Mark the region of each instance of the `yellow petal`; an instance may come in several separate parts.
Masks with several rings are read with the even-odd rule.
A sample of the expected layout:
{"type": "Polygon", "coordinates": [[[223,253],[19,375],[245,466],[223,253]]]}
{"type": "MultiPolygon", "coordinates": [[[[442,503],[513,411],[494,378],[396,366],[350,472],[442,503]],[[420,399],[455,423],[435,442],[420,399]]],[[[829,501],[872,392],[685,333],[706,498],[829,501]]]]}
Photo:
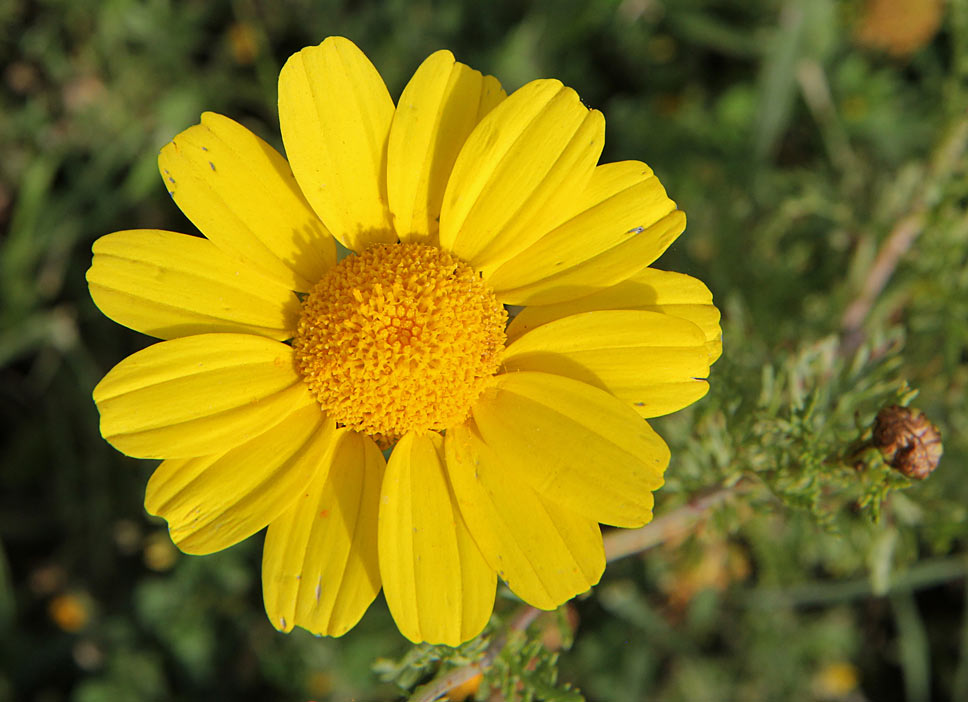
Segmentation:
{"type": "Polygon", "coordinates": [[[495,594],[496,576],[484,559],[469,533],[457,505],[444,468],[442,439],[436,432],[419,435],[409,433],[399,441],[391,454],[383,484],[379,521],[379,559],[385,597],[390,611],[402,634],[412,641],[456,646],[478,635],[490,618],[495,594]]]}
{"type": "Polygon", "coordinates": [[[447,470],[462,514],[476,543],[489,564],[518,597],[535,607],[551,610],[598,583],[605,566],[605,559],[601,532],[597,523],[545,499],[485,445],[471,422],[448,429],[445,441],[447,470]]]}
{"type": "Polygon", "coordinates": [[[338,430],[338,437],[320,459],[325,466],[312,481],[301,488],[294,504],[270,524],[264,546],[262,576],[265,607],[270,620],[278,630],[288,632],[296,625],[318,635],[341,636],[356,624],[379,592],[381,584],[377,553],[377,529],[380,491],[385,469],[384,456],[368,437],[346,430],[338,430]]]}
{"type": "Polygon", "coordinates": [[[708,384],[701,379],[708,376],[709,364],[705,335],[699,327],[686,319],[650,311],[630,310],[603,310],[582,313],[558,319],[537,327],[519,337],[507,347],[502,366],[509,372],[524,370],[540,371],[569,377],[601,388],[624,400],[630,401],[643,417],[653,417],[679,410],[695,401],[707,392],[708,384]]]}
{"type": "Polygon", "coordinates": [[[196,458],[165,460],[153,473],[146,490],[145,507],[147,511],[168,520],[171,538],[185,553],[206,554],[224,549],[246,538],[264,527],[284,512],[324,466],[320,459],[326,452],[335,426],[314,406],[305,406],[262,434],[224,453],[196,458]]]}
{"type": "Polygon", "coordinates": [[[489,111],[506,96],[498,81],[455,61],[451,52],[444,50],[434,53],[423,62],[404,89],[395,112],[389,136],[387,177],[389,204],[400,240],[436,244],[442,199],[446,185],[458,153],[472,130],[489,111]]]}
{"type": "Polygon", "coordinates": [[[167,188],[180,208],[205,236],[222,249],[256,267],[291,289],[306,292],[336,260],[335,243],[300,191],[285,159],[264,141],[241,125],[222,115],[206,112],[201,116],[201,123],[182,132],[160,151],[159,166],[167,188]]]}
{"type": "Polygon", "coordinates": [[[471,411],[483,440],[510,472],[519,474],[543,497],[597,522],[624,527],[640,527],[651,519],[653,500],[651,492],[663,485],[662,475],[671,457],[665,443],[631,407],[598,388],[569,378],[538,372],[516,372],[498,376],[496,386],[479,399],[471,411]]]}
{"type": "Polygon", "coordinates": [[[394,108],[392,100],[380,75],[364,54],[350,41],[341,37],[330,37],[318,46],[306,48],[290,57],[279,75],[279,112],[282,137],[293,172],[307,199],[334,236],[347,247],[358,252],[371,243],[395,241],[386,195],[386,147],[394,108]]]}
{"type": "Polygon", "coordinates": [[[712,303],[712,295],[708,288],[698,279],[683,274],[647,268],[627,280],[582,298],[557,304],[528,307],[521,311],[509,325],[507,332],[509,343],[530,330],[554,320],[592,310],[624,309],[654,311],[688,320],[698,326],[705,335],[710,366],[719,356],[722,348],[719,310],[712,303]]]}
{"type": "Polygon", "coordinates": [[[114,367],[93,390],[93,397],[101,415],[101,436],[126,455],[144,458],[185,458],[218,454],[240,445],[278,423],[303,406],[316,405],[306,385],[294,370],[291,347],[259,336],[235,334],[205,334],[161,342],[133,354],[114,367]]]}
{"type": "Polygon", "coordinates": [[[299,312],[298,297],[287,287],[228,256],[206,239],[159,230],[133,230],[113,233],[99,238],[93,245],[93,263],[86,276],[92,299],[106,316],[132,329],[164,339],[208,332],[243,332],[284,340],[291,337],[299,312]]]}
{"type": "Polygon", "coordinates": [[[554,80],[538,80],[523,86],[491,111],[471,133],[459,154],[445,192],[440,221],[440,245],[480,269],[493,268],[522,250],[569,217],[599,158],[604,142],[604,119],[600,112],[584,108],[575,92],[554,80]]]}
{"type": "Polygon", "coordinates": [[[625,162],[604,165],[596,168],[576,215],[502,265],[488,277],[488,283],[502,302],[519,305],[544,305],[583,296],[628,278],[657,259],[685,228],[685,216],[667,196],[662,185],[645,163],[625,162]]]}

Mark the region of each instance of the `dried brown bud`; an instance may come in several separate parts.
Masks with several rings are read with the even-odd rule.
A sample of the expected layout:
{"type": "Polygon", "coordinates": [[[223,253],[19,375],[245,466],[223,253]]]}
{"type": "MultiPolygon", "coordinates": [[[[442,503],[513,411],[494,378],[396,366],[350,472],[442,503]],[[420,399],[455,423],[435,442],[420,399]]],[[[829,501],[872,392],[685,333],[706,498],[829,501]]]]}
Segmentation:
{"type": "Polygon", "coordinates": [[[943,452],[942,440],[939,430],[918,410],[897,406],[893,406],[883,409],[878,413],[873,426],[873,443],[882,453],[886,461],[894,468],[909,478],[922,480],[932,473],[937,467],[943,452]]]}

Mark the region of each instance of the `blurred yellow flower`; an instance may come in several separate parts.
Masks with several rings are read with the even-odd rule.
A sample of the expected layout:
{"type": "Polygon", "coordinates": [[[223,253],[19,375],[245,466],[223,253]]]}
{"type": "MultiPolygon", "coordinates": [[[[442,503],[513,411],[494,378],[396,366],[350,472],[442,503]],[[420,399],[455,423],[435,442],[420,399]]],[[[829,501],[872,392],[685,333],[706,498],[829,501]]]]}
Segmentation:
{"type": "Polygon", "coordinates": [[[157,531],[150,534],[145,540],[143,554],[143,559],[146,566],[152,570],[160,572],[171,569],[177,560],[178,554],[171,544],[171,540],[166,537],[163,532],[157,531]]]}
{"type": "Polygon", "coordinates": [[[239,22],[231,25],[228,30],[229,45],[233,59],[239,64],[247,65],[252,63],[259,52],[260,45],[258,35],[251,24],[244,22],[239,22]]]}
{"type": "Polygon", "coordinates": [[[940,27],[944,8],[943,0],[866,0],[863,10],[854,31],[856,41],[866,47],[883,50],[897,57],[903,57],[914,53],[931,41],[940,27]]]}
{"type": "Polygon", "coordinates": [[[630,161],[597,166],[604,141],[604,118],[556,80],[534,80],[507,97],[499,84],[439,51],[423,61],[395,106],[375,68],[352,42],[332,37],[289,58],[279,77],[279,118],[288,161],[260,138],[227,117],[209,113],[163,148],[158,163],[172,198],[207,238],[154,230],[120,231],[97,240],[88,279],[93,300],[109,318],[164,340],[129,357],[113,368],[94,390],[104,438],[129,456],[164,459],[147,486],[146,509],[168,520],[171,537],[185,553],[205,554],[229,547],[268,525],[263,562],[264,601],[274,626],[340,636],[357,622],[381,588],[400,631],[411,640],[456,645],[479,634],[491,615],[498,576],[524,601],[548,610],[597,584],[605,564],[599,523],[635,528],[648,522],[670,451],[644,419],[678,410],[706,394],[708,369],[721,352],[719,314],[701,281],[648,267],[684,229],[685,219],[646,164],[630,161]],[[336,240],[353,253],[337,263],[336,240]],[[506,306],[524,307],[508,325],[506,306]]]}
{"type": "Polygon", "coordinates": [[[86,626],[91,617],[91,604],[88,596],[74,593],[64,593],[54,597],[48,604],[48,613],[50,617],[59,628],[68,633],[76,633],[86,626]]]}
{"type": "Polygon", "coordinates": [[[843,661],[828,663],[814,676],[813,687],[815,694],[821,699],[843,699],[856,690],[859,684],[859,672],[855,666],[849,662],[843,661]]]}

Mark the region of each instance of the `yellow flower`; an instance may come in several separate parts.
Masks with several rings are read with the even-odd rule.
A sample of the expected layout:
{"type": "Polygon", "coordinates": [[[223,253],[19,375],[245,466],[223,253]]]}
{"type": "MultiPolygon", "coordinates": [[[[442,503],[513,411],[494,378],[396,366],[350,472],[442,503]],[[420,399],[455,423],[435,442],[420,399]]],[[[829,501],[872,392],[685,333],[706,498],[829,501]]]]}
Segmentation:
{"type": "Polygon", "coordinates": [[[650,169],[639,161],[597,165],[604,141],[604,118],[556,80],[534,80],[507,97],[494,77],[480,75],[441,50],[421,64],[395,106],[378,72],[354,44],[339,37],[292,55],[279,76],[279,114],[288,160],[237,122],[211,112],[161,150],[161,174],[175,202],[207,238],[154,230],[119,231],[97,240],[88,280],[94,301],[107,317],[162,340],[117,364],[94,390],[104,438],[128,456],[164,459],[147,484],[146,509],[167,519],[172,539],[186,553],[205,554],[227,548],[267,526],[262,575],[266,611],[276,628],[339,636],[355,625],[381,588],[400,631],[411,640],[456,645],[479,634],[491,614],[498,575],[524,601],[549,610],[598,583],[605,563],[599,523],[632,528],[648,523],[670,452],[644,419],[680,409],[706,394],[708,368],[721,352],[719,316],[707,288],[693,277],[647,268],[683,230],[686,221],[650,169]],[[354,253],[337,262],[335,240],[354,253]],[[509,324],[505,305],[523,307],[509,324]]]}

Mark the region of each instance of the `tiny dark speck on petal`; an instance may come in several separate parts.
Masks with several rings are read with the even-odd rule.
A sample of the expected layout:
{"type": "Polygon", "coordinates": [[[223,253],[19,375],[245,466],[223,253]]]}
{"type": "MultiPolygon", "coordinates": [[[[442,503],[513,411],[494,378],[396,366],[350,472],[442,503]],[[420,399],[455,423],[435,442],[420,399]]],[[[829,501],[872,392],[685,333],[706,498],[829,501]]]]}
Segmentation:
{"type": "Polygon", "coordinates": [[[169,174],[168,179],[172,184],[175,184],[175,179],[171,176],[169,174]]]}
{"type": "Polygon", "coordinates": [[[207,152],[208,150],[209,149],[205,146],[202,146],[201,148],[202,150],[207,152]]]}
{"type": "Polygon", "coordinates": [[[212,171],[214,172],[216,169],[214,165],[210,160],[209,163],[209,164],[212,171]]]}
{"type": "Polygon", "coordinates": [[[644,231],[644,227],[642,226],[638,226],[627,231],[628,234],[638,234],[643,232],[644,231]]]}
{"type": "Polygon", "coordinates": [[[174,196],[174,192],[170,190],[168,190],[168,194],[173,198],[174,196]]]}

